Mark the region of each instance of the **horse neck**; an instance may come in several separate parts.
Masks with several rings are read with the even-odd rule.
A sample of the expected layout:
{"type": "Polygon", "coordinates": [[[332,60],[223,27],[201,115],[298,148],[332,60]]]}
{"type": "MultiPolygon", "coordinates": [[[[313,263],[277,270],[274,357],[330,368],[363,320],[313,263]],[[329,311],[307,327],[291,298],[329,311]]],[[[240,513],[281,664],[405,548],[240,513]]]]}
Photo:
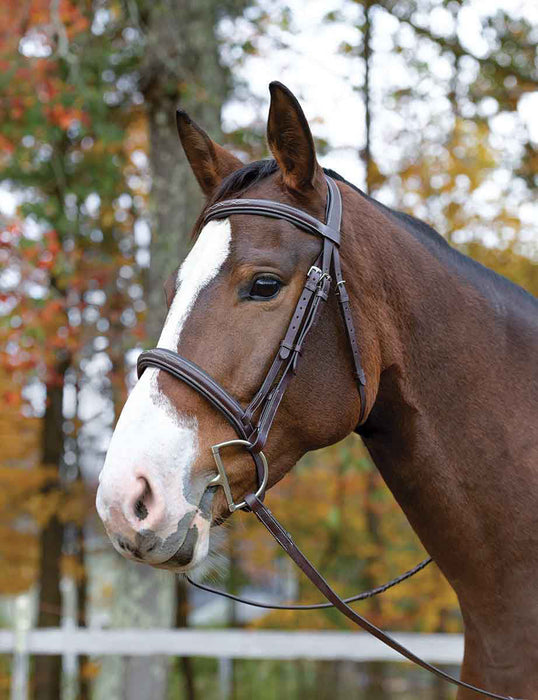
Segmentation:
{"type": "Polygon", "coordinates": [[[521,325],[516,311],[508,311],[491,302],[444,253],[442,260],[418,237],[398,226],[365,199],[354,221],[353,243],[349,251],[356,280],[351,292],[367,346],[380,364],[369,369],[380,376],[375,402],[361,434],[376,464],[413,527],[462,599],[471,598],[474,591],[497,596],[502,588],[512,585],[505,571],[509,565],[520,584],[525,568],[521,563],[531,546],[537,552],[532,515],[538,493],[537,450],[528,439],[538,420],[538,399],[531,358],[538,352],[538,334],[521,325]]]}

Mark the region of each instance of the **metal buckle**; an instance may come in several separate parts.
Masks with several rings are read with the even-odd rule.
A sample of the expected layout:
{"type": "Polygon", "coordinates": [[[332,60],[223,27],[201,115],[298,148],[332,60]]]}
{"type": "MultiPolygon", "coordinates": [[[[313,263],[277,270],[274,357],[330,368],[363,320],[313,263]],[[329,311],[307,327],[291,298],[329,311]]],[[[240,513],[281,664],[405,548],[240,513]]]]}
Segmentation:
{"type": "MultiPolygon", "coordinates": [[[[237,504],[234,503],[228,479],[220,453],[221,448],[233,445],[242,445],[248,448],[252,446],[249,441],[240,439],[233,439],[235,440],[226,441],[212,446],[211,449],[219,474],[209,482],[208,486],[217,485],[222,485],[230,512],[246,508],[247,504],[244,500],[237,504]]],[[[260,450],[259,455],[262,461],[264,472],[263,479],[255,494],[258,497],[262,495],[265,490],[268,479],[268,464],[265,455],[260,450]]]]}
{"type": "Polygon", "coordinates": [[[313,272],[317,272],[320,276],[316,283],[318,288],[321,288],[326,278],[330,284],[332,280],[331,274],[324,272],[317,266],[312,264],[307,274],[307,279],[311,274],[313,272]]]}

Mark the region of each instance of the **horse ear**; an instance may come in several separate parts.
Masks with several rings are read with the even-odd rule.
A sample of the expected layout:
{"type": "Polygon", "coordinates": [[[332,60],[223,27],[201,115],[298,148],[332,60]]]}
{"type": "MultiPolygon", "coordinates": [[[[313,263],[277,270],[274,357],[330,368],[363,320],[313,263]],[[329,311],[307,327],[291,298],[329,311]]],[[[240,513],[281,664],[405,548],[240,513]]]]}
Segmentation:
{"type": "Polygon", "coordinates": [[[202,190],[207,197],[211,194],[225,177],[243,166],[242,162],[232,154],[210,139],[206,132],[202,129],[182,110],[177,110],[176,119],[179,137],[188,160],[195,176],[202,190]]]}
{"type": "Polygon", "coordinates": [[[267,138],[269,146],[281,170],[284,182],[290,189],[297,191],[306,191],[314,188],[318,181],[322,181],[322,170],[317,162],[313,138],[307,120],[299,103],[290,90],[278,81],[274,81],[269,84],[271,99],[267,128],[267,138]]]}

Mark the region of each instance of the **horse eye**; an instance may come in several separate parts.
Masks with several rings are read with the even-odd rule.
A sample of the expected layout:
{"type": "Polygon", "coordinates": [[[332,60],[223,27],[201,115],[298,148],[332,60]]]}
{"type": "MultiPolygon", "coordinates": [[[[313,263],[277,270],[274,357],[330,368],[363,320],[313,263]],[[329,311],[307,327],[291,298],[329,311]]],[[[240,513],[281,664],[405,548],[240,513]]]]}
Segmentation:
{"type": "Polygon", "coordinates": [[[278,293],[282,285],[278,279],[268,276],[261,276],[254,280],[250,289],[249,296],[251,299],[258,300],[266,300],[275,297],[278,293]]]}

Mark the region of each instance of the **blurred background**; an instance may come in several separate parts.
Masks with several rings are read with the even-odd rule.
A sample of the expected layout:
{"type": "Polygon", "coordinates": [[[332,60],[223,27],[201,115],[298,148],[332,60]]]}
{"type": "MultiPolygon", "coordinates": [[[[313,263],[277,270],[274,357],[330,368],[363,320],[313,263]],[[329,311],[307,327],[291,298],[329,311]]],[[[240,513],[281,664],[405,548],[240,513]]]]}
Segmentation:
{"type": "MultiPolygon", "coordinates": [[[[156,342],[165,312],[162,283],[190,248],[189,233],[203,202],[178,143],[174,110],[180,105],[216,139],[246,161],[268,155],[264,138],[269,80],[280,79],[300,97],[316,138],[321,161],[383,202],[426,220],[455,246],[538,295],[538,4],[531,0],[35,0],[4,0],[0,8],[0,397],[0,698],[171,700],[271,698],[453,698],[453,690],[403,663],[321,658],[243,659],[224,646],[213,656],[155,654],[144,628],[273,628],[295,633],[298,629],[350,633],[346,619],[332,611],[264,613],[189,590],[178,577],[124,560],[109,545],[93,507],[97,478],[116,419],[133,382],[137,354],[156,342]],[[94,640],[101,629],[131,628],[131,652],[108,653],[96,643],[91,654],[75,654],[73,630],[81,628],[94,640]],[[59,628],[56,644],[33,656],[28,645],[30,628],[59,628]]],[[[356,437],[308,457],[268,496],[271,507],[341,594],[349,595],[382,582],[412,566],[426,555],[356,437]]],[[[209,579],[230,590],[275,601],[319,599],[252,518],[238,513],[223,530],[223,552],[209,579]]],[[[462,631],[455,596],[434,566],[380,598],[360,604],[359,611],[386,629],[429,633],[462,631]]],[[[349,636],[348,650],[360,644],[349,636]]]]}

